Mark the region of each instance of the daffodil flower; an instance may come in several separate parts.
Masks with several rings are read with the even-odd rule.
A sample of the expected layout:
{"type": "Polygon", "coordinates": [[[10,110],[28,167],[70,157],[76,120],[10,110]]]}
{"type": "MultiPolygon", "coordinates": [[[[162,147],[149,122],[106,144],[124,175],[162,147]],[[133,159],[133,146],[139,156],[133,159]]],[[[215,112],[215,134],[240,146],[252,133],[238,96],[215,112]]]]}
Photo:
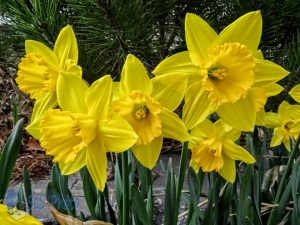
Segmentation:
{"type": "Polygon", "coordinates": [[[272,138],[270,146],[273,147],[277,146],[283,143],[288,151],[290,151],[290,141],[291,139],[296,140],[298,139],[300,130],[300,105],[291,105],[285,101],[283,101],[280,105],[278,109],[278,113],[268,112],[266,113],[265,118],[265,126],[270,128],[274,128],[274,132],[272,138]]]}
{"type": "Polygon", "coordinates": [[[210,172],[215,171],[219,173],[223,178],[229,182],[233,183],[235,181],[236,173],[235,160],[242,161],[246,163],[251,164],[255,162],[255,160],[251,154],[246,150],[238,145],[234,143],[240,136],[241,132],[236,129],[231,127],[223,122],[224,121],[219,120],[213,124],[210,120],[205,120],[191,130],[191,138],[189,144],[189,150],[190,148],[192,153],[191,162],[191,166],[197,171],[201,168],[205,172],[210,172]]]}
{"type": "Polygon", "coordinates": [[[6,205],[0,204],[0,224],[3,225],[41,225],[43,224],[33,217],[29,215],[25,212],[20,210],[15,209],[9,209],[6,205]]]}
{"type": "Polygon", "coordinates": [[[27,128],[27,129],[31,135],[38,139],[40,138],[39,125],[41,116],[46,111],[57,106],[57,96],[56,92],[57,88],[57,81],[59,78],[61,72],[66,72],[73,75],[73,76],[81,78],[82,74],[81,67],[77,65],[78,59],[78,51],[76,38],[72,28],[68,25],[62,29],[58,36],[54,46],[54,50],[52,50],[42,43],[32,40],[27,40],[25,43],[25,47],[26,55],[21,60],[18,71],[16,81],[20,89],[24,92],[29,94],[32,99],[36,99],[31,119],[31,123],[27,128]]]}
{"type": "Polygon", "coordinates": [[[186,88],[187,80],[181,76],[174,76],[170,78],[166,76],[157,77],[150,79],[144,65],[134,55],[128,55],[122,71],[121,78],[119,85],[119,89],[116,93],[119,95],[113,103],[113,110],[124,117],[131,125],[138,135],[138,139],[132,149],[134,156],[147,168],[152,169],[158,160],[163,141],[163,137],[170,138],[183,142],[189,140],[189,135],[185,126],[178,116],[173,112],[179,105],[183,99],[186,88]]]}
{"type": "Polygon", "coordinates": [[[101,78],[88,87],[84,81],[71,75],[66,73],[62,73],[57,85],[58,87],[58,102],[61,109],[52,109],[46,112],[42,118],[40,123],[41,133],[41,146],[46,149],[46,153],[54,157],[53,161],[58,162],[61,170],[64,175],[71,174],[79,170],[86,165],[95,183],[99,190],[103,191],[107,177],[106,173],[107,163],[106,152],[123,152],[132,146],[137,141],[137,135],[127,121],[110,109],[112,97],[112,79],[108,75],[101,78]]]}
{"type": "Polygon", "coordinates": [[[189,130],[204,120],[213,112],[217,112],[224,122],[243,131],[252,131],[254,127],[256,119],[256,113],[261,111],[266,102],[268,97],[276,95],[284,89],[275,83],[286,76],[288,72],[278,65],[267,60],[264,60],[261,52],[257,50],[260,41],[262,30],[262,20],[260,12],[256,12],[251,12],[242,16],[228,26],[218,35],[205,21],[195,14],[187,13],[185,21],[185,32],[187,47],[188,51],[179,53],[167,58],[161,62],[153,72],[156,75],[176,75],[180,74],[190,77],[188,81],[189,85],[185,98],[185,104],[183,110],[183,118],[189,130]]]}

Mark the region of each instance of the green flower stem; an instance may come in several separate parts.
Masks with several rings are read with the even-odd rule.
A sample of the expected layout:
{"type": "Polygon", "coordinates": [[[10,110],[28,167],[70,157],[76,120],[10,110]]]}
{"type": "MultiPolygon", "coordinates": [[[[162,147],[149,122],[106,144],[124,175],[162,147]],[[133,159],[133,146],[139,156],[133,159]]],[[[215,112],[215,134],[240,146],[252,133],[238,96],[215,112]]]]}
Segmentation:
{"type": "MultiPolygon", "coordinates": [[[[281,178],[280,182],[275,198],[274,204],[278,204],[283,193],[284,189],[283,189],[287,179],[290,171],[292,168],[294,159],[296,158],[299,144],[300,144],[300,136],[297,140],[296,144],[290,149],[292,149],[286,168],[282,177],[281,178]]],[[[275,221],[274,221],[276,217],[276,208],[274,209],[272,209],[270,216],[268,220],[268,225],[273,225],[275,221]]],[[[292,146],[293,141],[290,142],[292,142],[291,145],[292,146]]]]}
{"type": "Polygon", "coordinates": [[[146,168],[147,172],[147,180],[148,190],[147,211],[150,219],[150,223],[153,224],[154,224],[153,217],[153,189],[152,176],[152,172],[151,170],[146,168]]]}
{"type": "Polygon", "coordinates": [[[184,142],[182,149],[180,163],[179,174],[178,181],[176,189],[176,203],[174,211],[174,225],[176,225],[178,220],[178,216],[179,212],[180,204],[182,190],[185,176],[186,166],[188,154],[188,142],[184,142]]]}
{"type": "Polygon", "coordinates": [[[127,151],[123,153],[122,154],[122,172],[123,188],[123,192],[122,197],[123,195],[122,204],[122,225],[129,225],[129,203],[129,182],[128,163],[128,152],[127,151]]]}

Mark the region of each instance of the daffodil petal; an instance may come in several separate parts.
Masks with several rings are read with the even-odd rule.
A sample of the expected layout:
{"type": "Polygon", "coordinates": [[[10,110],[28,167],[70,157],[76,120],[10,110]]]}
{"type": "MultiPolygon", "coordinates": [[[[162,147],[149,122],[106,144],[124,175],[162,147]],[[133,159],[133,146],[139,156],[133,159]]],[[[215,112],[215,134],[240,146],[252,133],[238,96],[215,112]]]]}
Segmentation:
{"type": "Polygon", "coordinates": [[[78,48],[76,38],[73,29],[68,25],[62,29],[59,34],[55,43],[54,50],[59,59],[59,63],[60,67],[64,66],[67,59],[75,60],[73,61],[76,65],[78,61],[78,48]]]}
{"type": "Polygon", "coordinates": [[[265,113],[264,109],[262,109],[256,113],[256,120],[255,124],[259,126],[264,126],[265,122],[265,113]]]}
{"type": "Polygon", "coordinates": [[[300,84],[297,85],[292,88],[292,89],[289,93],[289,94],[293,99],[299,103],[300,103],[300,84]]]}
{"type": "Polygon", "coordinates": [[[257,50],[257,51],[252,53],[252,56],[257,59],[264,59],[264,58],[263,54],[261,50],[257,50]]]}
{"type": "Polygon", "coordinates": [[[87,150],[83,149],[76,155],[76,157],[73,162],[64,163],[63,161],[59,161],[59,167],[63,175],[70,175],[77,172],[78,171],[83,167],[85,166],[86,160],[86,151],[87,150]]]}
{"type": "Polygon", "coordinates": [[[215,131],[215,129],[212,122],[210,120],[206,119],[198,125],[193,128],[190,133],[191,134],[191,138],[189,142],[189,149],[193,149],[193,148],[197,143],[202,141],[210,136],[210,133],[215,131]]]}
{"type": "Polygon", "coordinates": [[[284,89],[283,87],[276,83],[272,83],[263,87],[261,88],[263,88],[265,92],[268,97],[275,96],[282,92],[284,89]]]}
{"type": "MultiPolygon", "coordinates": [[[[239,139],[239,136],[240,138],[242,132],[239,130],[231,126],[230,126],[223,121],[222,120],[218,120],[221,121],[222,127],[225,132],[224,138],[228,139],[234,142],[239,139]]],[[[218,130],[217,132],[219,132],[218,130]]],[[[215,124],[216,126],[216,123],[215,124]]]]}
{"type": "Polygon", "coordinates": [[[153,97],[163,106],[169,109],[169,110],[173,111],[179,106],[183,99],[186,91],[187,83],[187,79],[185,76],[179,75],[161,75],[163,76],[158,76],[153,78],[152,80],[153,86],[152,97],[153,97]]]}
{"type": "Polygon", "coordinates": [[[293,132],[291,133],[296,132],[300,132],[300,120],[299,120],[295,122],[295,124],[291,127],[290,132],[293,132]]]}
{"type": "Polygon", "coordinates": [[[189,52],[188,51],[184,51],[173,55],[169,57],[168,57],[158,64],[153,73],[156,76],[168,74],[182,75],[186,75],[190,76],[194,75],[199,77],[200,75],[200,67],[193,64],[190,58],[189,52]]]}
{"type": "Polygon", "coordinates": [[[278,128],[274,128],[274,130],[270,145],[270,147],[274,147],[280,145],[284,137],[282,132],[281,127],[276,127],[278,128]]]}
{"type": "Polygon", "coordinates": [[[162,126],[163,126],[162,130],[163,134],[164,137],[169,138],[182,142],[188,141],[190,138],[190,136],[184,123],[183,122],[176,113],[170,111],[166,109],[163,109],[160,115],[160,117],[162,121],[162,126]]]}
{"type": "Polygon", "coordinates": [[[196,173],[198,173],[200,168],[200,166],[196,163],[195,162],[195,161],[191,159],[190,162],[190,167],[192,167],[196,173]]]}
{"type": "Polygon", "coordinates": [[[191,129],[203,121],[213,112],[217,109],[217,105],[213,102],[208,99],[209,92],[205,91],[202,87],[201,82],[197,82],[189,87],[186,94],[185,99],[185,103],[183,109],[183,120],[185,123],[189,131],[191,129]]]}
{"type": "Polygon", "coordinates": [[[204,61],[207,56],[207,50],[213,43],[218,36],[216,32],[212,29],[208,23],[198,16],[194,14],[190,13],[187,13],[185,20],[185,34],[187,47],[190,55],[191,60],[194,64],[198,66],[204,61]]]}
{"type": "Polygon", "coordinates": [[[57,102],[56,95],[57,94],[49,92],[42,97],[37,99],[35,102],[32,115],[30,124],[27,126],[26,130],[35,138],[39,140],[41,136],[40,129],[39,124],[40,126],[40,120],[42,115],[48,110],[56,107],[57,106],[57,102]]]}
{"type": "Polygon", "coordinates": [[[281,125],[281,121],[279,119],[277,114],[273,112],[266,112],[265,115],[265,121],[264,125],[269,128],[271,128],[280,127],[281,125]]]}
{"type": "Polygon", "coordinates": [[[231,183],[234,183],[236,177],[236,173],[235,160],[234,160],[230,158],[225,155],[223,155],[224,164],[223,166],[218,172],[225,180],[231,183]]]}
{"type": "Polygon", "coordinates": [[[223,121],[231,126],[236,128],[242,131],[253,131],[255,123],[256,117],[256,110],[255,105],[252,99],[248,96],[246,98],[242,98],[236,102],[234,103],[226,103],[222,105],[218,108],[217,112],[223,121]]]}
{"type": "Polygon", "coordinates": [[[137,160],[145,167],[151,170],[155,165],[159,157],[163,142],[163,136],[160,136],[156,138],[149,144],[147,145],[135,145],[132,147],[132,151],[137,160]]]}
{"type": "Polygon", "coordinates": [[[279,81],[280,80],[287,76],[290,73],[287,71],[282,67],[270,61],[266,60],[261,60],[257,59],[256,61],[255,59],[255,81],[254,85],[259,86],[264,86],[270,83],[279,81]]]}
{"type": "Polygon", "coordinates": [[[256,51],[260,42],[260,40],[262,32],[262,19],[261,15],[259,11],[254,11],[256,12],[251,12],[244,15],[240,17],[232,23],[225,28],[219,35],[218,39],[216,41],[217,44],[222,44],[228,42],[237,42],[245,45],[254,52],[256,51]]]}
{"type": "Polygon", "coordinates": [[[113,83],[111,78],[109,75],[105,75],[93,83],[89,89],[86,93],[85,99],[85,103],[87,107],[88,114],[92,115],[98,118],[106,118],[109,112],[109,108],[112,100],[112,91],[113,87],[112,83],[113,83]]]}
{"type": "Polygon", "coordinates": [[[86,152],[86,165],[89,172],[97,188],[102,192],[104,191],[105,185],[107,178],[107,163],[106,150],[102,141],[94,141],[87,147],[86,152]]]}
{"type": "Polygon", "coordinates": [[[113,101],[114,101],[120,98],[120,94],[119,90],[120,82],[115,82],[114,80],[113,85],[113,101]]]}
{"type": "Polygon", "coordinates": [[[42,43],[37,41],[31,40],[26,40],[25,43],[25,48],[26,54],[31,53],[31,52],[36,53],[42,57],[47,63],[55,67],[57,67],[59,64],[57,57],[53,51],[45,45],[42,43]]]}
{"type": "Polygon", "coordinates": [[[83,80],[68,73],[61,72],[58,78],[57,85],[57,95],[58,103],[62,110],[66,111],[70,111],[76,113],[85,113],[86,111],[86,106],[84,100],[84,93],[88,90],[88,86],[87,85],[83,80]]]}
{"type": "MultiPolygon", "coordinates": [[[[290,114],[291,110],[288,110],[293,106],[288,103],[289,102],[284,101],[279,105],[278,110],[278,115],[279,117],[282,121],[288,119],[286,118],[290,118],[290,114]]],[[[295,113],[295,111],[293,110],[294,112],[292,113],[295,113]]],[[[293,108],[295,108],[294,106],[293,108]]]]}
{"type": "Polygon", "coordinates": [[[233,141],[225,140],[223,143],[223,149],[225,154],[230,158],[234,160],[237,160],[242,161],[248,164],[251,164],[255,162],[256,161],[252,155],[246,150],[240,146],[234,143],[233,141]]]}
{"type": "Polygon", "coordinates": [[[147,71],[145,67],[140,60],[130,53],[127,57],[123,67],[120,82],[120,91],[121,97],[126,95],[130,93],[134,90],[139,90],[146,94],[150,95],[152,91],[152,83],[148,75],[147,71]]]}
{"type": "Polygon", "coordinates": [[[117,114],[113,113],[112,117],[109,121],[101,122],[99,125],[99,130],[101,134],[100,137],[104,142],[105,146],[109,151],[114,152],[122,152],[127,150],[135,144],[137,140],[137,135],[133,129],[126,120],[117,114]]]}

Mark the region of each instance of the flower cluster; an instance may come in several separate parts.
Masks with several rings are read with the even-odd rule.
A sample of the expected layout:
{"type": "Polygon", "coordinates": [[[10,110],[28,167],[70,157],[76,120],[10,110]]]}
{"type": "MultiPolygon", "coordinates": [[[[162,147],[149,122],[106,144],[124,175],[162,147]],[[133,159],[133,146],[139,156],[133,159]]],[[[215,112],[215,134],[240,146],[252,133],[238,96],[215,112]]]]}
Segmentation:
{"type": "MultiPolygon", "coordinates": [[[[190,13],[186,15],[185,28],[187,51],[178,53],[163,60],[153,71],[154,78],[150,79],[148,72],[141,61],[130,53],[125,61],[119,82],[113,82],[109,75],[103,76],[89,86],[82,78],[82,70],[78,63],[77,43],[74,32],[70,26],[63,28],[58,37],[53,50],[36,41],[26,41],[26,55],[22,58],[16,80],[21,90],[27,93],[36,100],[30,124],[27,129],[33,136],[39,139],[47,154],[53,156],[53,161],[58,163],[63,174],[71,174],[86,166],[98,188],[103,191],[105,186],[107,162],[106,153],[111,152],[119,153],[131,149],[135,157],[144,167],[152,169],[158,160],[164,137],[188,143],[192,154],[191,166],[196,170],[200,168],[206,172],[216,171],[229,182],[235,182],[235,159],[248,163],[254,163],[255,159],[243,148],[233,143],[240,137],[241,131],[253,131],[255,125],[265,124],[276,128],[272,143],[273,147],[281,142],[286,144],[290,137],[295,138],[299,135],[300,128],[299,115],[290,115],[289,110],[298,110],[299,106],[289,106],[286,102],[281,105],[277,116],[273,113],[265,113],[264,106],[268,98],[281,92],[283,88],[276,82],[288,75],[287,71],[280,66],[265,59],[258,48],[262,31],[262,20],[260,12],[251,12],[235,20],[218,35],[201,17],[190,13]],[[174,112],[184,99],[182,119],[174,112]],[[213,124],[207,118],[213,113],[217,113],[220,119],[213,124]]],[[[300,100],[299,90],[293,90],[294,98],[300,100]]]]}

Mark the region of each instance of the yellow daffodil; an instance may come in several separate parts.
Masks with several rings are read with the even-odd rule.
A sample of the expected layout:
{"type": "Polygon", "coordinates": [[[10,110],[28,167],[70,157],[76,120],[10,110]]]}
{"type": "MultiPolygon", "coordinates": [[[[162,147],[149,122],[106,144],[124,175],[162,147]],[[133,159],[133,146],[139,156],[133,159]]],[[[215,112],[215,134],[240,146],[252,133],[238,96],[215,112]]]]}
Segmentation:
{"type": "Polygon", "coordinates": [[[84,81],[71,75],[66,73],[62,73],[57,85],[58,97],[58,103],[62,110],[54,109],[47,111],[42,118],[40,123],[41,133],[41,146],[46,149],[46,154],[54,156],[54,162],[58,162],[62,173],[66,175],[74,173],[86,165],[97,187],[103,192],[105,185],[107,177],[106,173],[107,163],[106,152],[123,152],[132,146],[137,141],[137,135],[127,121],[119,115],[111,110],[110,106],[112,98],[112,79],[108,75],[101,78],[88,87],[84,81]]]}
{"type": "Polygon", "coordinates": [[[41,225],[43,224],[33,217],[29,215],[23,211],[15,209],[9,209],[6,205],[0,204],[0,224],[3,225],[41,225]]]}
{"type": "Polygon", "coordinates": [[[57,106],[57,98],[56,94],[57,86],[57,81],[61,72],[67,72],[77,77],[81,78],[82,72],[81,67],[77,66],[78,58],[78,53],[76,37],[71,27],[66,25],[61,31],[58,36],[54,46],[54,50],[52,50],[42,43],[32,40],[26,40],[25,45],[26,55],[21,60],[18,71],[16,81],[20,89],[24,92],[29,94],[31,98],[36,100],[31,119],[31,123],[27,128],[30,134],[39,139],[40,135],[39,126],[40,119],[44,112],[57,106]]]}
{"type": "Polygon", "coordinates": [[[177,115],[173,112],[182,101],[186,88],[187,81],[184,77],[178,76],[174,76],[170,78],[166,76],[157,77],[150,79],[145,68],[138,58],[132,55],[128,55],[122,71],[121,78],[119,85],[118,98],[113,103],[113,109],[127,120],[131,125],[138,135],[138,139],[132,149],[134,156],[146,167],[152,170],[158,159],[163,141],[163,137],[171,138],[183,142],[189,140],[189,135],[184,124],[177,115]]]}
{"type": "Polygon", "coordinates": [[[215,171],[219,173],[223,178],[229,182],[234,183],[236,175],[235,160],[243,161],[244,162],[250,164],[255,162],[255,160],[251,154],[246,150],[238,145],[234,143],[240,136],[241,132],[227,125],[223,121],[219,120],[213,124],[210,120],[206,120],[201,123],[191,130],[191,138],[189,144],[189,148],[192,152],[191,165],[197,172],[201,166],[202,171],[207,172],[215,171]]]}
{"type": "Polygon", "coordinates": [[[300,127],[300,105],[291,105],[285,101],[283,101],[280,105],[278,109],[278,113],[268,112],[266,113],[265,120],[265,126],[270,128],[274,128],[274,132],[272,138],[270,146],[272,147],[277,146],[283,143],[288,151],[290,151],[290,141],[291,139],[295,140],[299,137],[300,127]]]}
{"type": "Polygon", "coordinates": [[[299,84],[294,87],[292,89],[289,93],[292,98],[299,103],[300,103],[300,84],[299,84]]]}
{"type": "Polygon", "coordinates": [[[262,110],[268,97],[276,95],[284,89],[275,82],[285,77],[289,73],[278,65],[263,59],[261,52],[257,50],[260,41],[262,30],[262,19],[259,11],[246,14],[239,18],[227,27],[218,35],[205,21],[195,14],[187,13],[185,21],[185,32],[187,47],[188,51],[179,53],[167,58],[161,62],[153,72],[156,75],[176,75],[181,74],[188,77],[188,89],[185,98],[185,103],[183,111],[183,118],[189,130],[204,120],[213,112],[217,112],[224,121],[230,125],[244,131],[252,131],[256,120],[256,113],[262,110]]]}

